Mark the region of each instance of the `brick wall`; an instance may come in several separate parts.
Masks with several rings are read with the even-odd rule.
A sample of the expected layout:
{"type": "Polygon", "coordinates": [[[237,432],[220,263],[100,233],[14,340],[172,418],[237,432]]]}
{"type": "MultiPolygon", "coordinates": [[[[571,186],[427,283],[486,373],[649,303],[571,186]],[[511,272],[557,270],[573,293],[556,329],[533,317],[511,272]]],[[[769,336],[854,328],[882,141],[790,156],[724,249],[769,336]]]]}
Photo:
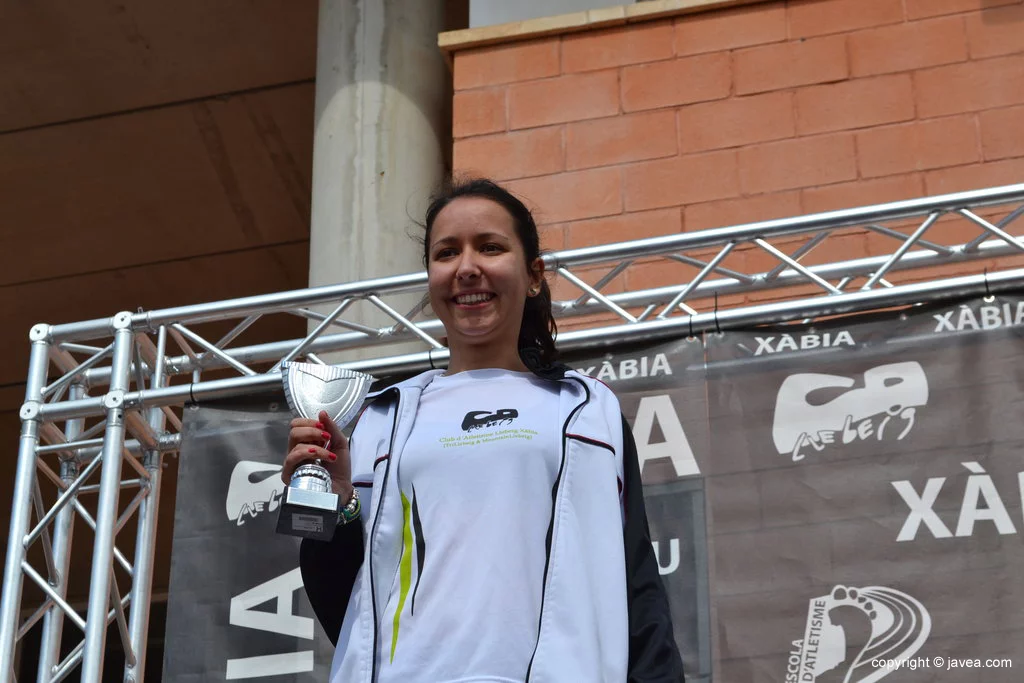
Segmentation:
{"type": "MultiPolygon", "coordinates": [[[[454,165],[457,172],[487,175],[506,183],[535,206],[547,249],[561,249],[1021,182],[1024,173],[1024,0],[790,0],[753,5],[454,51],[454,165]]],[[[851,258],[893,249],[891,239],[861,232],[845,236],[816,258],[851,258]]],[[[617,289],[663,284],[680,275],[654,269],[628,273],[617,289]]],[[[917,274],[917,278],[958,272],[954,267],[917,274]]],[[[958,225],[939,223],[934,230],[962,230],[958,225]]]]}

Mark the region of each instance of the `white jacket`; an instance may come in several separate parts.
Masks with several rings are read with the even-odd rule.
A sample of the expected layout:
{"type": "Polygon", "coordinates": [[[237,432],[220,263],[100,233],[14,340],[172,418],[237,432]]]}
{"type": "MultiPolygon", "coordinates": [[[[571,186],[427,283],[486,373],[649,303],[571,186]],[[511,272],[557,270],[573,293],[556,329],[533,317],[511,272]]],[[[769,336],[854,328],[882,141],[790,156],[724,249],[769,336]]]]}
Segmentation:
{"type": "MultiPolygon", "coordinates": [[[[645,539],[650,558],[641,558],[645,609],[654,604],[656,626],[652,632],[651,619],[629,613],[627,575],[630,570],[623,533],[626,512],[622,501],[623,481],[631,479],[639,492],[639,477],[631,435],[624,428],[618,401],[606,384],[561,367],[551,379],[560,382],[559,419],[563,432],[561,459],[552,498],[546,490],[524,501],[524,505],[552,505],[538,641],[525,680],[534,683],[622,683],[628,680],[682,681],[667,606],[651,548],[640,494],[636,496],[644,539],[639,539],[641,556],[645,539]],[[669,642],[632,644],[648,652],[632,653],[630,635],[642,620],[647,638],[657,631],[669,642]],[[645,660],[651,675],[629,671],[635,659],[645,660]],[[656,607],[659,596],[664,601],[663,610],[656,607]],[[626,453],[632,453],[632,463],[625,463],[626,453]],[[652,567],[656,585],[649,581],[652,567]]],[[[359,534],[343,526],[330,544],[304,541],[301,559],[305,586],[318,617],[336,644],[330,683],[376,683],[381,638],[389,637],[383,614],[402,552],[403,512],[396,471],[410,435],[422,390],[439,371],[433,369],[372,395],[354,430],[350,444],[353,479],[362,500],[362,554],[358,557],[359,534]],[[338,608],[347,592],[349,599],[339,626],[338,608]]]]}

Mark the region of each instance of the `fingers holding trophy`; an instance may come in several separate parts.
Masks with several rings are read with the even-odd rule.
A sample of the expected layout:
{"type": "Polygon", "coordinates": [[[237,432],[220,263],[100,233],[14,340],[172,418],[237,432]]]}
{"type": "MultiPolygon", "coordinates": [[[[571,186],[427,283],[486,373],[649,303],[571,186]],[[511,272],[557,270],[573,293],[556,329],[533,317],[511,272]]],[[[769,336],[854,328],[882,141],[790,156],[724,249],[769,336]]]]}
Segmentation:
{"type": "MultiPolygon", "coordinates": [[[[325,411],[340,431],[356,417],[374,379],[371,375],[329,365],[290,362],[282,364],[281,370],[283,387],[289,407],[296,417],[316,420],[325,411]]],[[[358,512],[358,495],[353,489],[352,500],[341,501],[337,493],[333,493],[331,475],[318,459],[301,465],[295,469],[282,498],[277,525],[277,533],[324,541],[330,541],[341,518],[347,521],[358,512]]],[[[323,448],[330,449],[330,442],[323,448]]]]}

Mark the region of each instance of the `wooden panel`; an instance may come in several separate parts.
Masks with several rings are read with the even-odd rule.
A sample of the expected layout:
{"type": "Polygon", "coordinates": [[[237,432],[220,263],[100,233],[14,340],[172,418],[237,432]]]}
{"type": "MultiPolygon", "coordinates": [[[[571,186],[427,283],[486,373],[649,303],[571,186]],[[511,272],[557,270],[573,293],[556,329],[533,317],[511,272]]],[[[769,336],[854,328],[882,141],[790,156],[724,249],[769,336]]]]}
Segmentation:
{"type": "Polygon", "coordinates": [[[4,207],[6,231],[0,251],[0,286],[284,242],[308,239],[314,87],[310,84],[277,89],[0,136],[0,206],[4,207]]]}
{"type": "Polygon", "coordinates": [[[106,0],[80,3],[45,0],[38,2],[0,2],[0,59],[18,67],[0,70],[0,131],[33,126],[313,78],[315,73],[317,2],[222,0],[179,0],[168,3],[106,0]]]}

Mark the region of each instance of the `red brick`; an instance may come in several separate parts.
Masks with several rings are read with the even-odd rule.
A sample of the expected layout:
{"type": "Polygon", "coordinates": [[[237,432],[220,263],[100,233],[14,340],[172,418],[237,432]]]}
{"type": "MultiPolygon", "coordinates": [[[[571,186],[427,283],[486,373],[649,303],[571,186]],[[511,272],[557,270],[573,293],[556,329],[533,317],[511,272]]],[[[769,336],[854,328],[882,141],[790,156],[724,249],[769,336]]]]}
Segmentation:
{"type": "Polygon", "coordinates": [[[569,124],[566,133],[566,150],[567,168],[572,169],[600,166],[671,156],[677,154],[676,115],[670,110],[653,111],[569,124]]]}
{"type": "Polygon", "coordinates": [[[684,215],[685,227],[687,232],[797,216],[802,213],[799,190],[760,195],[690,205],[685,208],[684,215]]]}
{"type": "Polygon", "coordinates": [[[717,102],[690,105],[680,109],[678,114],[681,150],[691,152],[745,145],[753,143],[790,137],[795,134],[793,106],[793,95],[788,91],[728,99],[717,102]]]}
{"type": "Polygon", "coordinates": [[[782,41],[787,38],[787,31],[785,7],[783,2],[763,3],[720,11],[694,13],[680,17],[675,21],[675,49],[678,56],[732,49],[782,41]]]}
{"type": "Polygon", "coordinates": [[[633,211],[668,206],[673,206],[737,196],[739,192],[737,176],[737,155],[735,151],[725,151],[678,157],[641,163],[626,167],[624,171],[624,188],[626,211],[633,211]]]}
{"type": "Polygon", "coordinates": [[[935,117],[947,114],[990,109],[1008,105],[1024,103],[1024,54],[1017,56],[1003,57],[935,68],[915,73],[915,80],[918,114],[922,118],[935,117]]]}
{"type": "Polygon", "coordinates": [[[983,155],[986,160],[991,160],[1019,156],[1024,156],[1024,107],[1018,107],[992,110],[981,113],[979,117],[983,155]]]}
{"type": "Polygon", "coordinates": [[[868,180],[858,180],[802,190],[802,200],[804,211],[808,213],[816,213],[854,208],[917,198],[924,196],[924,183],[922,174],[914,173],[905,175],[868,180]]]}
{"type": "Polygon", "coordinates": [[[505,44],[455,53],[453,67],[453,81],[455,90],[459,90],[543,78],[556,75],[560,72],[559,55],[559,45],[560,41],[557,37],[534,41],[505,44]]]}
{"type": "Polygon", "coordinates": [[[506,130],[506,95],[504,87],[456,92],[453,98],[453,137],[458,138],[506,130]]]}
{"type": "Polygon", "coordinates": [[[848,75],[846,40],[843,35],[746,49],[735,53],[735,71],[736,93],[741,95],[845,79],[848,75]]]}
{"type": "Polygon", "coordinates": [[[1024,175],[1024,157],[933,171],[926,174],[925,179],[928,195],[935,195],[982,189],[1020,183],[1024,175]]]}
{"type": "Polygon", "coordinates": [[[572,249],[600,244],[611,243],[678,233],[682,231],[682,213],[678,207],[631,213],[610,217],[574,222],[567,225],[568,248],[572,249]]]}
{"type": "Polygon", "coordinates": [[[564,76],[557,78],[508,86],[510,128],[524,128],[613,115],[619,113],[618,96],[618,72],[613,70],[564,76]]]}
{"type": "Polygon", "coordinates": [[[542,224],[549,224],[622,213],[622,189],[621,174],[619,168],[602,168],[506,182],[506,187],[524,199],[533,209],[536,220],[542,224]]]}
{"type": "Polygon", "coordinates": [[[724,98],[729,94],[731,82],[729,53],[703,55],[623,68],[622,76],[622,103],[624,111],[632,111],[678,105],[724,98]]]}
{"type": "Polygon", "coordinates": [[[1000,5],[1020,4],[1021,0],[905,0],[907,20],[914,20],[927,17],[965,12],[973,12],[985,10],[1000,5]]]}
{"type": "Polygon", "coordinates": [[[1001,55],[1024,52],[1024,3],[1010,6],[973,13],[966,16],[967,35],[971,57],[976,59],[1001,55]]]}
{"type": "Polygon", "coordinates": [[[857,133],[858,162],[862,177],[873,177],[973,163],[980,160],[977,128],[973,116],[968,115],[922,121],[873,129],[857,133]]]}
{"type": "Polygon", "coordinates": [[[937,19],[880,27],[858,32],[849,36],[850,65],[852,75],[859,76],[899,72],[963,61],[967,60],[967,44],[963,17],[943,17],[937,19]]]}
{"type": "Polygon", "coordinates": [[[850,180],[856,177],[856,162],[853,136],[849,134],[832,134],[763,144],[740,149],[740,172],[741,186],[745,194],[756,194],[794,188],[809,187],[850,180]]]}
{"type": "Polygon", "coordinates": [[[453,149],[453,170],[458,173],[469,173],[504,180],[549,174],[564,170],[564,160],[561,126],[455,140],[453,149]]]}
{"type": "Polygon", "coordinates": [[[897,23],[903,21],[903,8],[900,0],[796,0],[790,2],[788,7],[789,35],[791,39],[834,33],[840,33],[862,28],[897,23]]]}
{"type": "Polygon", "coordinates": [[[559,251],[566,248],[566,239],[568,231],[566,224],[555,224],[538,226],[538,231],[540,239],[540,246],[543,251],[559,251]]]}
{"type": "Polygon", "coordinates": [[[640,23],[604,30],[586,32],[564,37],[562,47],[562,71],[566,73],[595,70],[672,58],[674,53],[673,42],[673,28],[670,21],[640,23]]]}
{"type": "Polygon", "coordinates": [[[853,80],[841,83],[803,89],[796,93],[796,111],[797,129],[800,134],[806,134],[858,128],[913,119],[915,114],[912,80],[908,73],[853,80]]]}

